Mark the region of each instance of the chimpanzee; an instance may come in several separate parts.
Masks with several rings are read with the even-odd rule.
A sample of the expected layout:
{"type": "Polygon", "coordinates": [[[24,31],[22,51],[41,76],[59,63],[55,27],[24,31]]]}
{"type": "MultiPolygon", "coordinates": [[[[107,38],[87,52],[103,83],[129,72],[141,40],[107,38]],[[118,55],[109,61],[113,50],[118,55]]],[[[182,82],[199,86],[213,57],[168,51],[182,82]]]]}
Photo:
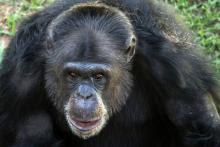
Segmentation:
{"type": "Polygon", "coordinates": [[[15,37],[14,36],[4,54],[0,72],[0,147],[7,147],[220,147],[220,120],[217,105],[220,99],[218,83],[206,60],[196,51],[197,47],[190,32],[180,19],[176,19],[175,12],[171,7],[161,1],[145,0],[68,0],[64,1],[58,1],[41,11],[34,14],[22,22],[15,37]]]}

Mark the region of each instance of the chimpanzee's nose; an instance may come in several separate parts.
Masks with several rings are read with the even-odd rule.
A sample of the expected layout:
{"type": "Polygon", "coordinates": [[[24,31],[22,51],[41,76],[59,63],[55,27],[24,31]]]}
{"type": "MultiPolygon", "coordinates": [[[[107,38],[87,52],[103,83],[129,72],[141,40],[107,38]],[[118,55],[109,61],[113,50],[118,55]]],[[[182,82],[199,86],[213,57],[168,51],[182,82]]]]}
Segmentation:
{"type": "Polygon", "coordinates": [[[90,87],[92,86],[86,85],[80,85],[78,88],[76,93],[77,97],[79,97],[83,99],[89,99],[94,96],[94,92],[93,88],[90,87]]]}

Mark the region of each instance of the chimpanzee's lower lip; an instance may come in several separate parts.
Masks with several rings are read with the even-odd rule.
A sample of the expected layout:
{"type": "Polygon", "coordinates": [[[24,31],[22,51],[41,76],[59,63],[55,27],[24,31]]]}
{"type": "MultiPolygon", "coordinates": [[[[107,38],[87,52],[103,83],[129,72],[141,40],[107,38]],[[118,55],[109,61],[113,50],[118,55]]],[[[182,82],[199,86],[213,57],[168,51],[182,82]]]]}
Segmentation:
{"type": "Polygon", "coordinates": [[[101,121],[101,118],[97,118],[97,119],[90,120],[86,120],[72,119],[71,121],[72,125],[73,125],[78,129],[82,131],[87,131],[93,129],[98,126],[101,121]]]}

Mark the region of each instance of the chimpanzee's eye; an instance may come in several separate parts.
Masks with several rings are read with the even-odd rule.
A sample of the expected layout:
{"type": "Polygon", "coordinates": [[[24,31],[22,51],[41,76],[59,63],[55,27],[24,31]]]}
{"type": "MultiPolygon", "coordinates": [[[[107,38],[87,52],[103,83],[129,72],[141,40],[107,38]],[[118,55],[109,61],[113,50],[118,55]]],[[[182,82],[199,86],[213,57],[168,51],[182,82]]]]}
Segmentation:
{"type": "Polygon", "coordinates": [[[73,78],[75,78],[79,76],[76,72],[71,71],[71,72],[68,73],[70,77],[71,76],[73,78]]]}
{"type": "Polygon", "coordinates": [[[95,80],[102,80],[104,78],[104,74],[100,73],[95,74],[93,77],[95,80]]]}

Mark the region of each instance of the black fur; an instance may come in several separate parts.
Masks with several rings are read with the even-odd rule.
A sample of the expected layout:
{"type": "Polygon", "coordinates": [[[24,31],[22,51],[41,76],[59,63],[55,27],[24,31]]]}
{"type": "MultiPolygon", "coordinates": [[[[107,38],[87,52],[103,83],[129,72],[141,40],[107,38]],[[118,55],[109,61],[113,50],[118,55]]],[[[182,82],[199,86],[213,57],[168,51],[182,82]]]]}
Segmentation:
{"type": "Polygon", "coordinates": [[[47,60],[44,55],[46,51],[45,46],[46,35],[48,26],[57,16],[77,3],[92,2],[94,0],[68,0],[64,1],[57,1],[51,6],[35,14],[24,21],[20,26],[16,35],[11,41],[9,46],[5,53],[0,72],[0,147],[61,147],[65,146],[88,147],[135,147],[220,147],[220,120],[217,108],[219,101],[219,88],[215,78],[204,58],[200,57],[196,52],[196,46],[190,37],[190,33],[181,22],[176,21],[173,10],[161,1],[141,0],[100,0],[99,2],[119,9],[127,15],[133,25],[135,34],[138,41],[136,49],[136,53],[132,61],[132,66],[133,86],[126,103],[119,112],[113,114],[106,126],[98,135],[87,140],[83,140],[75,136],[67,127],[62,112],[56,109],[51,101],[52,98],[47,96],[47,89],[45,87],[45,77],[46,65],[47,60]]]}

